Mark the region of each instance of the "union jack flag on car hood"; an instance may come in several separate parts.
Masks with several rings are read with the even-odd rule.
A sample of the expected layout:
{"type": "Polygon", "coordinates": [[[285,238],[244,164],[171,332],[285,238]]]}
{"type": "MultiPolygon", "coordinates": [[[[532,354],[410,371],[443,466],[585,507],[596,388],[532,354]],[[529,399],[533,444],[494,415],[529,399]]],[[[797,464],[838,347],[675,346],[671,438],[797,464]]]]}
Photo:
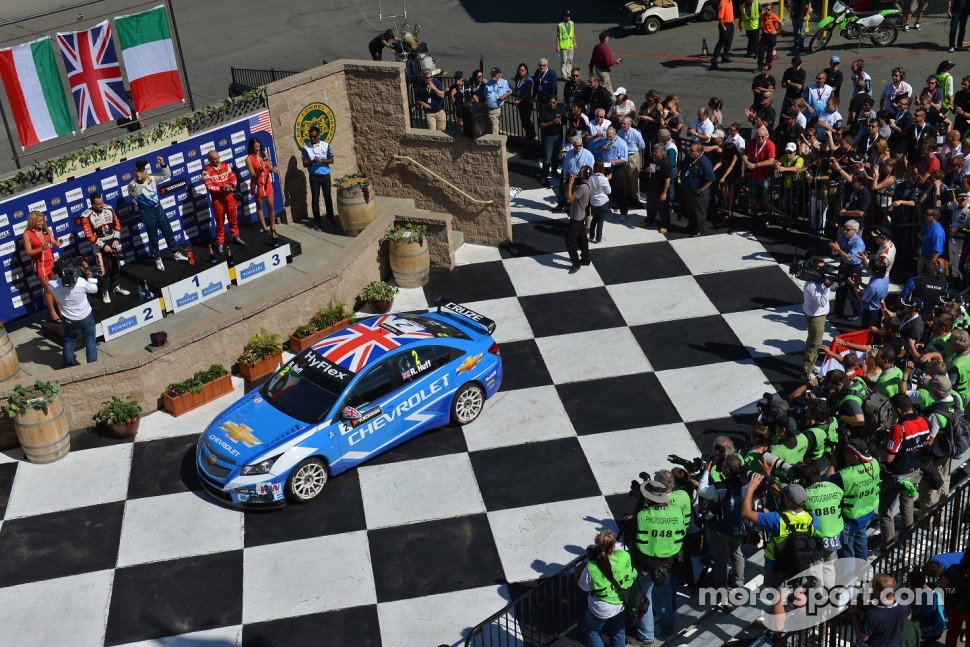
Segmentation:
{"type": "Polygon", "coordinates": [[[97,124],[121,118],[130,118],[131,114],[125,95],[124,85],[110,26],[107,20],[86,31],[63,33],[58,33],[57,38],[62,54],[82,130],[97,124]]]}
{"type": "Polygon", "coordinates": [[[351,371],[357,373],[370,363],[388,352],[412,342],[433,337],[421,324],[410,319],[393,315],[386,315],[362,321],[332,334],[311,347],[315,351],[331,362],[351,371]]]}

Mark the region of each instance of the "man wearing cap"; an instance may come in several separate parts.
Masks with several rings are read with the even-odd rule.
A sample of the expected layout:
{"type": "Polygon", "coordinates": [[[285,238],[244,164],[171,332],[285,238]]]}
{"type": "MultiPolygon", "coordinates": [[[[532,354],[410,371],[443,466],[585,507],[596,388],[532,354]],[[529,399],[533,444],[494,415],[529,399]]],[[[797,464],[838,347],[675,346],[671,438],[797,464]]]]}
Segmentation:
{"type": "Polygon", "coordinates": [[[781,84],[785,91],[785,96],[783,106],[784,110],[790,108],[795,100],[802,96],[805,87],[806,77],[806,72],[802,67],[802,58],[797,54],[791,58],[791,65],[783,74],[781,84]]]}
{"type": "Polygon", "coordinates": [[[829,67],[825,70],[827,75],[826,84],[832,88],[832,92],[834,96],[839,97],[842,84],[843,84],[844,76],[840,69],[840,56],[831,56],[829,63],[829,67]]]}
{"type": "Polygon", "coordinates": [[[673,609],[670,605],[671,593],[670,566],[681,549],[685,534],[683,512],[670,504],[666,486],[655,479],[641,482],[640,489],[644,505],[637,515],[637,531],[632,553],[633,563],[639,572],[638,582],[650,603],[648,611],[636,621],[635,645],[652,646],[655,641],[654,614],[658,616],[662,626],[672,628],[674,623],[673,609]]]}
{"type": "Polygon", "coordinates": [[[929,467],[924,466],[924,470],[936,468],[942,478],[942,485],[935,490],[927,480],[921,481],[919,489],[919,501],[922,509],[927,509],[937,503],[939,499],[947,494],[949,488],[951,464],[950,449],[950,424],[945,414],[964,410],[966,404],[963,397],[953,390],[949,376],[935,376],[927,386],[935,402],[923,411],[929,423],[929,439],[926,444],[934,447],[931,451],[932,461],[929,467]]]}
{"type": "Polygon", "coordinates": [[[950,267],[950,276],[959,279],[963,279],[961,268],[961,258],[966,242],[967,234],[970,229],[970,200],[967,192],[962,191],[957,194],[957,201],[948,203],[948,208],[950,212],[950,239],[948,245],[948,251],[950,267]]]}
{"type": "Polygon", "coordinates": [[[850,311],[850,319],[856,319],[860,314],[861,304],[852,292],[848,283],[848,277],[853,276],[858,279],[861,275],[862,265],[862,260],[859,255],[865,248],[864,243],[858,234],[859,228],[859,222],[851,218],[842,225],[842,232],[836,241],[828,243],[832,254],[840,259],[839,275],[842,282],[836,292],[835,315],[839,317],[843,316],[845,307],[846,297],[849,297],[850,311]]]}
{"type": "Polygon", "coordinates": [[[866,531],[876,513],[879,503],[880,465],[870,454],[866,442],[857,438],[850,438],[844,445],[842,452],[842,468],[836,471],[834,464],[828,469],[828,480],[841,488],[844,493],[842,509],[845,526],[842,539],[842,547],[838,552],[839,557],[868,558],[868,545],[866,531]]]}
{"type": "Polygon", "coordinates": [[[879,226],[872,229],[870,233],[878,246],[873,256],[864,252],[861,257],[864,262],[868,262],[870,257],[879,258],[883,259],[887,267],[887,275],[890,275],[896,256],[896,249],[891,239],[892,235],[891,229],[886,226],[879,226]]]}
{"type": "Polygon", "coordinates": [[[785,214],[794,219],[796,194],[801,193],[795,188],[803,185],[797,181],[800,175],[805,172],[804,160],[797,152],[797,145],[794,141],[786,143],[785,152],[776,162],[776,171],[781,177],[781,197],[780,205],[785,214]]]}
{"type": "Polygon", "coordinates": [[[138,160],[135,164],[135,177],[127,187],[128,194],[136,202],[144,224],[151,252],[159,271],[164,271],[164,265],[160,254],[158,242],[159,231],[164,238],[168,249],[174,251],[174,259],[178,261],[189,260],[176,247],[176,241],[169,222],[160,205],[159,183],[167,181],[171,176],[171,172],[168,168],[163,157],[157,156],[156,161],[160,172],[155,174],[149,173],[147,160],[138,160]]]}
{"type": "Polygon", "coordinates": [[[503,78],[501,69],[494,66],[491,70],[491,79],[485,84],[484,93],[485,100],[488,110],[488,114],[491,126],[490,134],[498,135],[500,131],[500,120],[501,110],[505,101],[512,94],[512,90],[507,81],[503,78]]]}
{"type": "MultiPolygon", "coordinates": [[[[742,504],[742,516],[755,524],[758,529],[764,531],[769,538],[765,546],[764,555],[765,560],[764,587],[780,591],[786,582],[786,575],[775,570],[775,558],[782,551],[792,532],[809,532],[818,527],[817,518],[805,509],[807,494],[803,486],[796,484],[790,484],[783,487],[781,491],[783,510],[779,512],[756,512],[753,504],[755,493],[766,478],[762,473],[752,473],[742,504]]],[[[785,619],[784,599],[788,596],[776,595],[776,601],[765,620],[766,626],[771,630],[782,633],[785,619]]],[[[762,461],[762,468],[766,474],[770,474],[771,468],[762,461]]]]}
{"type": "Polygon", "coordinates": [[[728,63],[734,61],[730,57],[730,51],[732,46],[734,34],[734,13],[732,0],[720,0],[717,11],[718,31],[718,39],[714,49],[709,68],[711,70],[719,70],[717,64],[719,60],[723,63],[728,63]]]}
{"type": "Polygon", "coordinates": [[[666,233],[670,223],[670,209],[667,195],[671,185],[671,167],[668,161],[663,143],[653,144],[649,163],[644,167],[645,177],[644,191],[646,195],[646,217],[639,227],[648,228],[656,223],[661,233],[666,233]]]}
{"type": "Polygon", "coordinates": [[[915,501],[916,489],[920,481],[921,454],[924,446],[929,439],[929,423],[924,417],[913,411],[913,403],[905,393],[898,393],[891,398],[891,403],[898,422],[892,427],[886,441],[886,471],[891,478],[883,479],[879,499],[879,512],[882,543],[894,540],[896,533],[893,511],[894,505],[898,499],[903,531],[913,524],[913,505],[915,501]],[[901,481],[907,481],[908,486],[901,485],[901,481]]]}
{"type": "Polygon", "coordinates": [[[558,54],[561,65],[561,73],[563,77],[568,79],[573,66],[573,56],[577,43],[575,32],[575,25],[571,18],[571,12],[567,10],[562,15],[563,19],[557,26],[557,35],[556,50],[558,54]]]}
{"type": "Polygon", "coordinates": [[[918,271],[921,275],[928,276],[932,275],[939,268],[938,259],[943,254],[946,235],[944,228],[939,222],[939,211],[934,208],[928,208],[924,213],[923,223],[920,227],[917,237],[920,241],[918,271]]]}
{"type": "MultiPolygon", "coordinates": [[[[845,218],[851,218],[865,220],[871,206],[871,194],[867,186],[868,182],[867,176],[861,171],[854,171],[851,176],[851,189],[849,195],[845,201],[844,206],[839,212],[839,216],[845,218]]],[[[852,163],[857,163],[858,158],[854,158],[852,163]]]]}
{"type": "Polygon", "coordinates": [[[610,36],[608,31],[602,31],[599,35],[599,43],[593,48],[589,63],[589,70],[590,74],[598,74],[602,83],[612,95],[613,89],[610,76],[611,69],[621,63],[623,59],[614,58],[611,50],[609,46],[609,40],[610,36]]]}
{"type": "Polygon", "coordinates": [[[780,123],[773,133],[773,139],[778,150],[787,150],[789,144],[794,143],[797,149],[806,131],[798,122],[796,108],[792,106],[783,109],[780,123]]]}

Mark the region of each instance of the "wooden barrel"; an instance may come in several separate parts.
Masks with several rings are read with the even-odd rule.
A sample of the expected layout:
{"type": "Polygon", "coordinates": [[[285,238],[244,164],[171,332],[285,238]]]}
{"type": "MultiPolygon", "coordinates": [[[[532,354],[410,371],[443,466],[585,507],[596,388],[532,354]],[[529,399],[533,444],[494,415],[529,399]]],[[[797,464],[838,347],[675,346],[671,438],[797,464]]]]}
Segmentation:
{"type": "Polygon", "coordinates": [[[389,247],[389,254],[390,264],[395,281],[400,288],[417,288],[425,285],[429,282],[430,268],[430,257],[426,238],[422,238],[420,242],[391,243],[389,247]]]}
{"type": "Polygon", "coordinates": [[[4,327],[0,326],[0,382],[6,381],[15,378],[19,372],[19,360],[16,349],[11,340],[4,327]]]}
{"type": "Polygon", "coordinates": [[[30,462],[39,464],[57,461],[67,455],[70,450],[70,437],[67,419],[57,398],[48,405],[48,410],[46,414],[41,410],[29,409],[15,416],[15,425],[17,436],[27,458],[30,462]]]}
{"type": "Polygon", "coordinates": [[[376,218],[376,203],[370,193],[369,186],[365,188],[360,186],[347,188],[337,187],[337,202],[338,216],[342,227],[346,234],[356,237],[376,218]]]}

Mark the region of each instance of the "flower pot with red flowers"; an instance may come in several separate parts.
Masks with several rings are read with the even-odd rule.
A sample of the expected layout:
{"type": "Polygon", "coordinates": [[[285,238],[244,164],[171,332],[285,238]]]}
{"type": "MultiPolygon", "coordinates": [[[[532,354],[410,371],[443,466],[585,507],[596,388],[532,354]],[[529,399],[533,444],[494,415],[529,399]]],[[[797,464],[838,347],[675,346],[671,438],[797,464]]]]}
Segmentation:
{"type": "Polygon", "coordinates": [[[102,408],[93,416],[93,420],[101,426],[104,426],[109,434],[117,438],[125,438],[134,437],[138,431],[142,409],[141,405],[135,400],[129,396],[122,397],[112,396],[110,400],[103,402],[102,408]]]}

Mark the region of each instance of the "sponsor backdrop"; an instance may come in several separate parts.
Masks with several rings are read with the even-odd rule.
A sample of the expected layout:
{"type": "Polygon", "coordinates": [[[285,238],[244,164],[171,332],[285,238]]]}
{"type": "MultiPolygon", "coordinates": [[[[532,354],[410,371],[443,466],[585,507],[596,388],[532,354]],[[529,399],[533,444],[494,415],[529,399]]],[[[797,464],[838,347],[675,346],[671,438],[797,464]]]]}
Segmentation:
{"type": "MultiPolygon", "coordinates": [[[[128,198],[126,186],[134,177],[134,158],[73,179],[17,195],[0,203],[0,261],[4,274],[4,289],[0,291],[0,321],[9,321],[43,308],[42,289],[24,250],[22,238],[30,211],[40,211],[48,214],[48,223],[62,244],[54,256],[68,257],[91,254],[92,250],[76,220],[88,206],[88,193],[100,190],[108,204],[115,208],[122,225],[122,249],[127,263],[148,254],[148,238],[133,201],[128,198]]],[[[160,186],[161,202],[179,245],[188,239],[205,244],[214,234],[214,225],[202,177],[202,170],[207,153],[215,148],[222,160],[234,166],[243,197],[239,209],[240,224],[257,222],[255,205],[249,193],[248,173],[245,162],[249,139],[254,135],[269,152],[271,162],[276,165],[276,155],[267,112],[257,114],[158,149],[144,156],[156,173],[156,156],[164,156],[172,173],[171,179],[160,186]]],[[[273,175],[274,194],[282,196],[278,175],[273,175]]],[[[164,238],[159,244],[165,249],[164,238]]]]}

